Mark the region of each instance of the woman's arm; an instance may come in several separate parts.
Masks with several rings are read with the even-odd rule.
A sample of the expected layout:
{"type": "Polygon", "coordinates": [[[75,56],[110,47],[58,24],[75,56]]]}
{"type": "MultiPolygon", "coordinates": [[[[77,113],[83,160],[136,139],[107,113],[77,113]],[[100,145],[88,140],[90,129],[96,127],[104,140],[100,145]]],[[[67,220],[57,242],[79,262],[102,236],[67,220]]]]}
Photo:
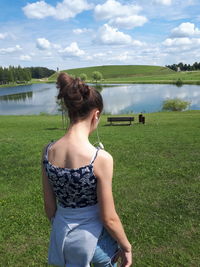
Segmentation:
{"type": "MultiPolygon", "coordinates": [[[[114,201],[112,191],[112,187],[113,165],[113,160],[111,155],[105,151],[101,151],[98,157],[95,162],[94,171],[98,179],[97,188],[98,201],[100,206],[101,216],[104,225],[111,235],[117,241],[121,248],[125,253],[130,253],[129,258],[131,254],[131,245],[128,240],[125,233],[121,222],[117,213],[115,209],[114,201]]],[[[126,265],[129,266],[131,265],[126,265]]]]}
{"type": "Polygon", "coordinates": [[[45,212],[50,221],[51,219],[51,218],[55,216],[56,208],[57,208],[56,199],[55,195],[51,186],[49,183],[48,178],[46,174],[46,171],[43,164],[44,152],[45,154],[46,146],[42,155],[41,167],[42,171],[42,182],[43,190],[44,206],[45,212]]]}

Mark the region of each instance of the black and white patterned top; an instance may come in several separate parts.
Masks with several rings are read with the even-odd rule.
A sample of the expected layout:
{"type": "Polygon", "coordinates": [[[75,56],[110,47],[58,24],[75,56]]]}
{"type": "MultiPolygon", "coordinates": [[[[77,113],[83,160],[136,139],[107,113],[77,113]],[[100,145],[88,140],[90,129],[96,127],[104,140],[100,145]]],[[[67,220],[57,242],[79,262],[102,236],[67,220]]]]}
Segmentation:
{"type": "Polygon", "coordinates": [[[93,164],[98,154],[99,148],[97,148],[96,152],[93,158],[89,164],[82,167],[73,169],[58,167],[52,164],[48,160],[48,148],[55,142],[50,142],[47,146],[43,161],[44,166],[50,183],[56,196],[59,205],[63,207],[79,208],[83,207],[90,206],[97,204],[97,180],[94,174],[93,169],[93,164]]]}

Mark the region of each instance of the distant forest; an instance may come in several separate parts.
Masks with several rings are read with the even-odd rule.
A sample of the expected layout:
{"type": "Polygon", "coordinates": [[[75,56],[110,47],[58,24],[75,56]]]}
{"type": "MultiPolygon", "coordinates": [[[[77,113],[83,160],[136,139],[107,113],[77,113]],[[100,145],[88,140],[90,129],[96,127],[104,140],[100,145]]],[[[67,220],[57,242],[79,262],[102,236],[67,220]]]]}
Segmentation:
{"type": "Polygon", "coordinates": [[[41,78],[45,78],[51,76],[56,71],[43,67],[31,67],[23,68],[20,66],[16,67],[12,66],[10,66],[7,68],[0,67],[0,85],[12,83],[25,83],[29,81],[33,78],[39,79],[41,78]]]}
{"type": "Polygon", "coordinates": [[[200,70],[200,61],[199,63],[197,62],[196,61],[193,65],[187,64],[183,64],[181,61],[179,64],[167,65],[165,66],[175,71],[179,71],[177,70],[184,71],[191,71],[200,70]]]}
{"type": "Polygon", "coordinates": [[[31,73],[32,78],[34,78],[38,79],[48,77],[55,73],[55,71],[44,67],[31,67],[27,68],[31,73]]]}

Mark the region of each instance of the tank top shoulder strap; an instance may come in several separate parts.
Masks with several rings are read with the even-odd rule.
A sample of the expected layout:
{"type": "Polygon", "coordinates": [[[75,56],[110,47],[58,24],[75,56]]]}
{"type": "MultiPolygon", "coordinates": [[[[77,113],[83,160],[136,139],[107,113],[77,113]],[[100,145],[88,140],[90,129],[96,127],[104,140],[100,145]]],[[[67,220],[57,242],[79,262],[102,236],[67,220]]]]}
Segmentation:
{"type": "Polygon", "coordinates": [[[97,156],[100,149],[100,147],[97,147],[96,151],[90,163],[91,164],[93,164],[97,156]]]}
{"type": "Polygon", "coordinates": [[[51,142],[46,145],[44,157],[46,159],[48,159],[48,150],[51,145],[57,141],[53,141],[53,139],[51,142]]]}

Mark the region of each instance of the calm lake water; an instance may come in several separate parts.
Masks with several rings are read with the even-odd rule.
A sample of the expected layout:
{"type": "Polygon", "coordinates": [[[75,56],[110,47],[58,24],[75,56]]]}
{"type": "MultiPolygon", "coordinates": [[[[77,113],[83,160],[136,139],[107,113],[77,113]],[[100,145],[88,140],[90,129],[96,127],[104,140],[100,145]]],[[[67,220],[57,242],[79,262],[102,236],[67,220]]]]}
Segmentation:
{"type": "MultiPolygon", "coordinates": [[[[200,110],[200,86],[196,85],[184,85],[178,88],[176,85],[148,84],[133,84],[127,85],[120,85],[104,86],[101,92],[104,102],[104,113],[117,114],[147,112],[145,113],[160,111],[162,107],[162,103],[165,99],[178,97],[184,100],[191,101],[190,109],[196,110],[200,110]]],[[[57,90],[55,84],[35,84],[31,85],[5,88],[0,88],[0,115],[19,115],[38,114],[42,112],[53,114],[58,114],[56,100],[57,90]]]]}

